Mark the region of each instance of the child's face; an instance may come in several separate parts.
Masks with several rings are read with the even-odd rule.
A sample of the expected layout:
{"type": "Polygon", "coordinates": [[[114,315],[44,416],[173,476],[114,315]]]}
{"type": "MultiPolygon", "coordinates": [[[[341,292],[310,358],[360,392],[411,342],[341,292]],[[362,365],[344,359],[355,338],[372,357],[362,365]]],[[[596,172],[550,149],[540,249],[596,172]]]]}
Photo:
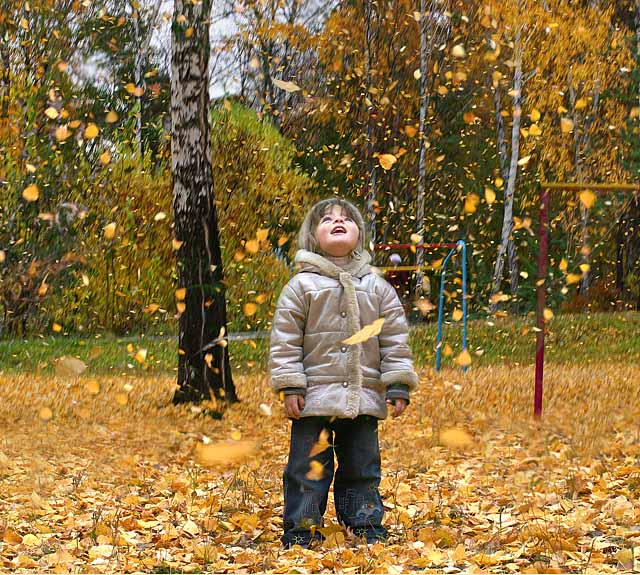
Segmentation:
{"type": "Polygon", "coordinates": [[[348,255],[356,248],[359,238],[359,229],[356,223],[337,205],[333,205],[325,212],[317,226],[315,232],[315,236],[321,250],[328,255],[335,257],[342,257],[348,255]]]}

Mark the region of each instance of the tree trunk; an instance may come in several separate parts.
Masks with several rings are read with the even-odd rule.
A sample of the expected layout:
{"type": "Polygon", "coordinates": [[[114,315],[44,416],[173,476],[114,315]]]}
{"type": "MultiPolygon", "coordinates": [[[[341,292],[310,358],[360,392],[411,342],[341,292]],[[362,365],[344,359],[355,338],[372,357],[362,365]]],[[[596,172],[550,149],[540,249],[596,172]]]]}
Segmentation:
{"type": "MultiPolygon", "coordinates": [[[[511,152],[509,172],[505,192],[503,221],[501,239],[494,268],[491,296],[497,294],[500,290],[503,276],[505,256],[509,250],[509,243],[513,229],[513,206],[519,154],[519,146],[521,115],[522,89],[523,85],[522,58],[521,29],[516,32],[514,51],[514,75],[513,120],[511,138],[511,152]]],[[[512,265],[515,261],[515,245],[509,255],[511,274],[511,284],[513,290],[513,283],[514,269],[512,265]]],[[[491,311],[496,312],[497,304],[492,301],[490,307],[491,311]]],[[[514,299],[517,295],[512,291],[511,295],[514,299]]],[[[517,269],[514,274],[517,276],[517,269]]]]}
{"type": "MultiPolygon", "coordinates": [[[[373,114],[374,108],[373,103],[370,107],[365,104],[366,108],[366,120],[367,124],[366,133],[367,138],[366,145],[366,157],[368,180],[366,201],[368,220],[368,231],[369,241],[373,247],[376,242],[376,197],[377,177],[375,161],[373,157],[374,149],[374,123],[373,114]]],[[[365,0],[365,63],[366,87],[365,100],[373,97],[369,90],[372,86],[371,80],[372,58],[371,51],[373,47],[374,39],[373,22],[374,4],[374,0],[365,0]]],[[[375,248],[372,248],[372,263],[376,261],[375,248]]]]}
{"type": "Polygon", "coordinates": [[[214,194],[211,154],[208,81],[210,0],[195,3],[185,0],[175,0],[172,33],[172,67],[171,90],[173,203],[176,240],[182,243],[177,253],[179,286],[185,294],[178,292],[175,299],[184,306],[179,321],[179,346],[178,389],[174,396],[174,403],[197,402],[211,398],[237,401],[225,340],[226,326],[225,291],[214,194]]]}

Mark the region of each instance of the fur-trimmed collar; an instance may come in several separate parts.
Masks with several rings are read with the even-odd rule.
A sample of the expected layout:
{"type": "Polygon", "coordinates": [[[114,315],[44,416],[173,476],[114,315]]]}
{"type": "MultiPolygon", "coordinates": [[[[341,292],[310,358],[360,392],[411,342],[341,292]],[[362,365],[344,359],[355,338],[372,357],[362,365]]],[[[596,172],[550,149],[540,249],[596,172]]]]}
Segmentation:
{"type": "Polygon", "coordinates": [[[343,268],[338,266],[321,255],[307,250],[298,250],[294,260],[298,272],[312,272],[338,279],[341,273],[346,272],[350,273],[354,277],[361,278],[372,272],[370,265],[371,257],[367,251],[363,251],[359,257],[355,257],[343,268]]]}

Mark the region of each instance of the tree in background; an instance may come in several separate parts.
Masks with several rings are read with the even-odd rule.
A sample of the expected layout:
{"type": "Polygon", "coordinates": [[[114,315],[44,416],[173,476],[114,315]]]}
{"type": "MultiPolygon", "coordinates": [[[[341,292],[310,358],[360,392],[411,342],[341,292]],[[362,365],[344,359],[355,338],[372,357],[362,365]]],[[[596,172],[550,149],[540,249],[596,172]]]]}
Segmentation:
{"type": "Polygon", "coordinates": [[[179,347],[178,388],[174,396],[174,403],[195,402],[211,399],[237,401],[226,344],[226,305],[211,159],[211,141],[209,120],[209,21],[211,9],[210,0],[195,3],[175,0],[172,27],[172,75],[171,88],[173,203],[179,286],[176,296],[180,313],[179,328],[179,347]]]}

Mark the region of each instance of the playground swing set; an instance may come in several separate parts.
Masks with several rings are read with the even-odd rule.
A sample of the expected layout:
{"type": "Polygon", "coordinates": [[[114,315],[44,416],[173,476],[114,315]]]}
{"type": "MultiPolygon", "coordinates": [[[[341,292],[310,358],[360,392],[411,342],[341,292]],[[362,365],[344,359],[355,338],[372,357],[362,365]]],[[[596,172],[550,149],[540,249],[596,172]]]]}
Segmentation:
{"type": "MultiPolygon", "coordinates": [[[[538,241],[539,248],[538,257],[538,269],[536,287],[537,304],[536,309],[536,342],[533,416],[536,420],[542,417],[545,338],[545,315],[549,242],[549,224],[550,190],[575,191],[579,193],[586,190],[597,192],[640,192],[640,185],[612,183],[599,184],[555,182],[542,182],[539,187],[540,203],[538,241]]],[[[464,239],[453,243],[389,244],[376,244],[374,249],[387,251],[396,250],[412,250],[420,248],[429,250],[450,249],[442,263],[441,270],[440,290],[438,300],[438,315],[435,370],[440,371],[441,364],[445,285],[447,266],[456,252],[461,252],[460,262],[462,278],[462,352],[467,351],[467,332],[468,328],[467,309],[467,247],[464,239]]],[[[384,266],[380,268],[387,276],[399,272],[416,272],[417,266],[410,266],[384,266]]]]}

